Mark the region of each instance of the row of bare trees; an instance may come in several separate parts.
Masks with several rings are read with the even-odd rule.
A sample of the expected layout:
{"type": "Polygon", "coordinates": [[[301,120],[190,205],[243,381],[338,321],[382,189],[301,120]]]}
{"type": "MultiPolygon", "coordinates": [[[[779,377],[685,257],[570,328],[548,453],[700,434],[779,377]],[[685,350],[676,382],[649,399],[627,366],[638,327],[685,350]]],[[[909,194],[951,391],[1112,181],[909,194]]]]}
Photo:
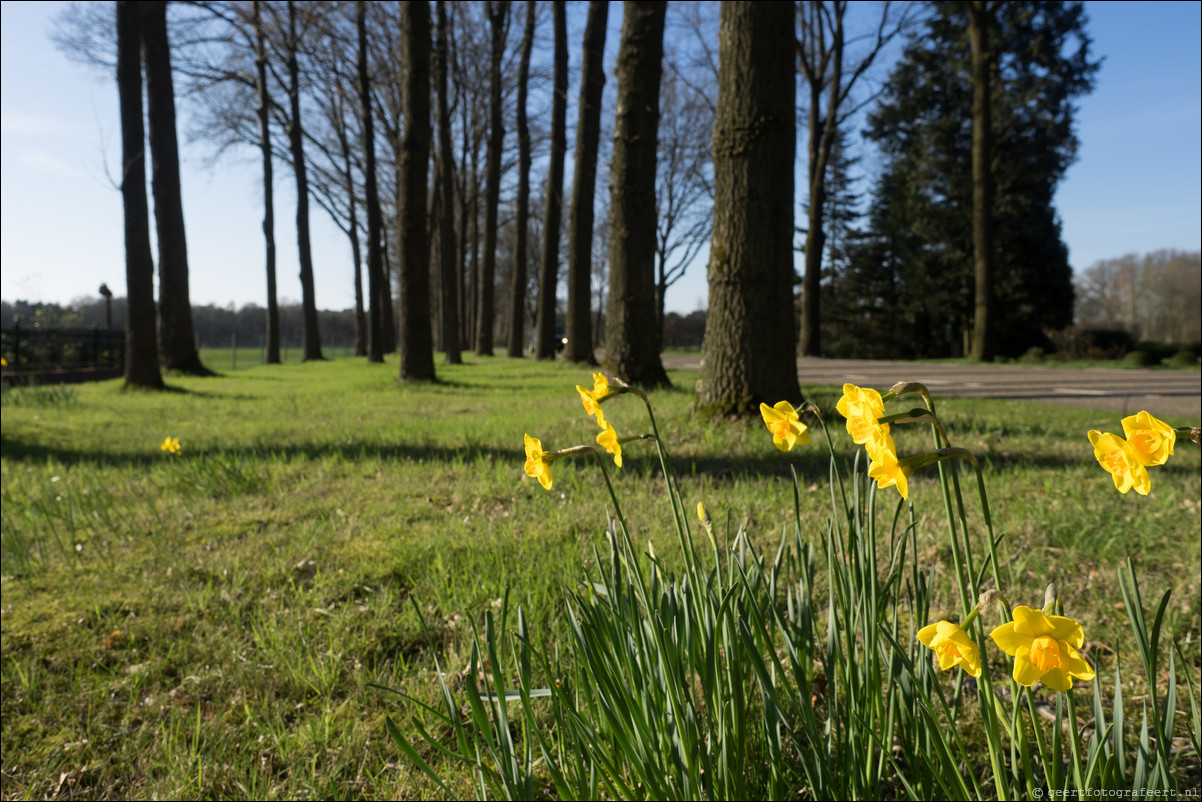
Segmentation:
{"type": "MultiPolygon", "coordinates": [[[[268,361],[279,361],[274,199],[275,165],[282,159],[296,182],[295,224],[305,322],[304,359],[322,359],[309,217],[311,200],[348,236],[356,301],[356,351],[374,362],[399,349],[402,379],[434,378],[433,350],[458,363],[462,348],[492,356],[497,334],[507,337],[507,355],[521,356],[531,327],[536,358],[554,358],[557,320],[566,320],[566,359],[594,363],[595,337],[604,330],[605,363],[620,377],[648,386],[668,382],[659,357],[666,293],[708,243],[710,302],[701,406],[725,412],[744,412],[763,399],[798,396],[793,357],[798,331],[793,302],[793,181],[797,64],[808,92],[809,190],[805,288],[801,322],[803,348],[817,353],[816,321],[825,224],[823,189],[832,140],[865,99],[852,94],[857,82],[905,21],[886,6],[866,51],[849,56],[844,2],[722,4],[719,21],[706,4],[676,3],[668,49],[669,3],[625,2],[612,116],[605,113],[605,50],[609,3],[589,2],[581,46],[572,196],[567,213],[567,314],[558,305],[569,77],[566,3],[527,1],[520,16],[509,1],[447,2],[426,3],[199,0],[172,5],[173,46],[165,40],[187,93],[192,133],[218,154],[234,146],[258,148],[262,159],[268,361]],[[609,203],[597,204],[596,185],[604,132],[609,124],[609,203]],[[530,181],[536,163],[544,169],[545,183],[530,181]],[[528,245],[532,237],[542,241],[537,256],[528,245]],[[596,253],[598,234],[609,238],[596,253]]],[[[171,206],[160,200],[156,155],[155,185],[162,275],[169,260],[171,206]]],[[[180,212],[183,290],[161,278],[160,320],[188,298],[180,212]]],[[[78,35],[59,38],[102,63],[106,43],[78,35]]],[[[135,155],[127,154],[123,186],[137,183],[135,155]]],[[[126,195],[131,227],[139,226],[135,187],[126,195]]],[[[156,114],[151,93],[152,147],[156,119],[175,119],[174,109],[156,114]]],[[[154,66],[142,36],[148,80],[154,66]]]]}

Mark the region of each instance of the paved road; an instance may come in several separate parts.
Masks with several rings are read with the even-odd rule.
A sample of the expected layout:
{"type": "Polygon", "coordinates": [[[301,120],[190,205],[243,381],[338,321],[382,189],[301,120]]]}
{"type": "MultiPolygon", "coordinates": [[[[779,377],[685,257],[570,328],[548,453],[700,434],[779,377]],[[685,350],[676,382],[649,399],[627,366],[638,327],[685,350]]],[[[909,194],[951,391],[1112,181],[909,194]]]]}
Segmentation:
{"type": "MultiPolygon", "coordinates": [[[[1016,365],[976,365],[831,359],[804,357],[798,360],[799,377],[804,389],[807,384],[837,386],[850,382],[883,390],[898,381],[917,381],[926,384],[935,395],[1008,399],[1110,410],[1126,415],[1145,409],[1158,416],[1179,416],[1196,421],[1202,418],[1202,374],[1197,372],[1141,369],[1070,369],[1016,365]]],[[[665,354],[662,359],[665,367],[677,369],[700,369],[700,356],[665,354]]]]}

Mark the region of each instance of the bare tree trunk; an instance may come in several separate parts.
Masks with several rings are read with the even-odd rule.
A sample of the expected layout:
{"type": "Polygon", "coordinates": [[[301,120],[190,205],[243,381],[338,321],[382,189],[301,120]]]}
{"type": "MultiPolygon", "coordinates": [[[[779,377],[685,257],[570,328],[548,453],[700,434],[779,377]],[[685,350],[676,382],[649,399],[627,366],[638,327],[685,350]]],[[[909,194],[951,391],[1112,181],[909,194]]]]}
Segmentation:
{"type": "Polygon", "coordinates": [[[670,385],[660,359],[660,345],[655,322],[656,310],[654,276],[656,244],[655,201],[656,152],[662,53],[666,3],[626,0],[617,67],[618,95],[615,117],[611,173],[610,276],[605,355],[605,365],[621,379],[646,387],[670,385]]]}
{"type": "Polygon", "coordinates": [[[166,0],[154,0],[139,4],[141,33],[146,75],[147,114],[152,165],[152,185],[159,258],[159,355],[164,368],[194,375],[210,376],[214,373],[203,365],[197,353],[190,300],[187,251],[184,217],[182,207],[175,105],[166,17],[166,0]]]}
{"type": "Polygon", "coordinates": [[[435,380],[430,314],[429,279],[429,244],[426,238],[427,190],[427,171],[431,136],[430,123],[430,24],[428,3],[424,1],[402,4],[403,36],[404,110],[405,128],[398,171],[398,185],[402,188],[397,213],[398,242],[400,266],[401,324],[399,379],[406,381],[435,380]]]}
{"type": "Polygon", "coordinates": [[[554,26],[554,89],[552,109],[551,148],[545,206],[538,306],[537,334],[535,356],[539,359],[551,359],[555,358],[554,337],[556,297],[558,278],[558,261],[559,239],[562,210],[563,161],[566,148],[566,97],[568,85],[565,7],[563,0],[554,0],[552,5],[554,26]]]}
{"type": "Polygon", "coordinates": [[[530,139],[527,116],[527,93],[536,17],[536,0],[526,0],[527,12],[519,65],[517,109],[517,129],[519,152],[519,169],[516,205],[514,267],[510,297],[509,331],[507,357],[520,358],[524,355],[525,333],[525,307],[527,287],[527,254],[529,187],[529,174],[531,166],[530,139]]]}
{"type": "Polygon", "coordinates": [[[447,5],[445,0],[437,0],[437,40],[436,79],[438,87],[438,170],[441,186],[438,209],[439,255],[441,274],[441,329],[446,364],[461,364],[458,306],[460,282],[456,267],[456,244],[454,214],[454,170],[448,97],[447,5]]]}
{"type": "Polygon", "coordinates": [[[362,256],[358,233],[357,214],[353,188],[350,184],[350,166],[348,153],[346,166],[348,189],[350,231],[348,235],[351,242],[354,272],[354,291],[355,299],[354,322],[354,356],[367,356],[368,322],[364,307],[364,301],[362,275],[362,256]]]}
{"type": "Polygon", "coordinates": [[[993,242],[993,205],[991,94],[990,75],[993,68],[993,56],[990,44],[989,28],[993,11],[990,3],[978,0],[968,3],[969,31],[972,55],[972,157],[975,305],[971,357],[980,361],[992,361],[994,357],[993,282],[995,256],[993,242]]]}
{"type": "Polygon", "coordinates": [[[793,19],[791,4],[762,2],[723,2],[721,9],[721,25],[719,93],[713,140],[715,201],[713,238],[708,269],[709,307],[696,407],[704,415],[753,414],[760,404],[800,399],[795,353],[795,321],[792,292],[793,176],[795,140],[793,19]]]}
{"type": "Polygon", "coordinates": [[[389,256],[387,239],[382,236],[382,273],[380,291],[381,323],[383,348],[385,354],[391,354],[397,352],[397,341],[398,331],[395,313],[396,303],[393,292],[392,277],[394,270],[393,264],[389,256]]]}
{"type": "Polygon", "coordinates": [[[374,136],[374,116],[371,99],[370,80],[367,67],[366,7],[363,0],[356,2],[356,21],[358,46],[357,65],[360,101],[361,133],[365,161],[364,173],[367,213],[368,259],[367,264],[369,295],[368,328],[368,362],[382,363],[384,355],[382,320],[382,295],[383,271],[381,247],[383,228],[377,187],[374,136]]]}
{"type": "Polygon", "coordinates": [[[590,313],[591,297],[592,250],[596,169],[600,130],[601,102],[605,79],[603,60],[609,4],[606,0],[590,0],[583,47],[583,76],[581,87],[569,232],[568,259],[568,302],[567,306],[565,360],[595,364],[596,360],[592,350],[592,337],[590,313]]]}
{"type": "Polygon", "coordinates": [[[265,362],[271,364],[280,364],[280,331],[276,279],[276,254],[274,232],[273,173],[273,151],[269,125],[271,102],[267,89],[266,52],[265,36],[261,16],[261,0],[253,0],[253,23],[256,39],[256,83],[258,102],[257,112],[260,132],[260,145],[263,161],[264,218],[261,226],[265,237],[267,292],[265,362]]]}
{"type": "Polygon", "coordinates": [[[495,280],[497,225],[497,213],[504,132],[501,110],[501,66],[508,27],[509,11],[509,0],[491,0],[486,5],[490,23],[491,41],[489,121],[489,133],[487,148],[484,249],[477,322],[476,355],[493,356],[495,310],[495,280]]]}
{"type": "Polygon", "coordinates": [[[117,71],[123,154],[122,188],[127,289],[125,387],[163,388],[158,356],[154,294],[154,265],[149,238],[149,213],[145,187],[145,141],[143,125],[142,84],[140,53],[139,13],[135,3],[123,0],[116,5],[117,71]]]}
{"type": "Polygon", "coordinates": [[[297,209],[296,218],[303,313],[303,361],[323,359],[318,322],[310,241],[309,214],[309,195],[303,143],[303,130],[300,105],[299,70],[297,55],[296,11],[294,0],[288,0],[289,25],[287,59],[291,116],[289,122],[289,137],[297,186],[297,209]]]}

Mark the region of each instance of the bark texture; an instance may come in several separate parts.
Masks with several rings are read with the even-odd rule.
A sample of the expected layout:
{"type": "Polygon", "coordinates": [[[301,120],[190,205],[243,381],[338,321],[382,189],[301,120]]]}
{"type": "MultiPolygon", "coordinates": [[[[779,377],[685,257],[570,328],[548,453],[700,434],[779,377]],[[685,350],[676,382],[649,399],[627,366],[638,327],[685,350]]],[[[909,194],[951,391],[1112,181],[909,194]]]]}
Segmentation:
{"type": "Polygon", "coordinates": [[[441,279],[441,338],[447,364],[462,364],[459,328],[459,308],[460,280],[456,265],[456,243],[454,213],[454,172],[448,92],[447,2],[438,0],[437,11],[436,79],[438,87],[438,166],[441,189],[438,208],[439,260],[441,279]]]}
{"type": "Polygon", "coordinates": [[[723,2],[721,13],[719,94],[713,140],[715,195],[713,239],[708,267],[709,307],[701,372],[697,392],[697,410],[704,415],[755,414],[760,403],[800,400],[795,353],[795,321],[792,290],[793,176],[795,145],[793,27],[792,4],[765,2],[723,2]]]}
{"type": "Polygon", "coordinates": [[[501,102],[501,66],[508,27],[509,11],[509,0],[491,0],[486,5],[490,26],[491,41],[489,81],[489,131],[487,144],[484,249],[477,320],[476,355],[492,357],[494,340],[497,221],[502,152],[504,141],[501,102]]]}
{"type": "Polygon", "coordinates": [[[655,186],[659,97],[666,3],[626,1],[624,15],[617,65],[617,98],[610,179],[611,205],[610,232],[610,282],[606,324],[605,367],[625,381],[647,387],[670,384],[660,359],[655,297],[656,211],[655,186]]]}
{"type": "Polygon", "coordinates": [[[596,172],[600,130],[601,102],[605,79],[603,60],[609,4],[606,0],[590,0],[583,47],[583,75],[581,86],[569,231],[568,260],[568,302],[565,331],[567,339],[564,358],[573,362],[596,363],[592,348],[591,297],[592,250],[596,172]]]}
{"type": "Polygon", "coordinates": [[[383,227],[377,186],[373,113],[371,98],[370,80],[367,65],[366,7],[363,0],[356,3],[356,17],[358,48],[357,59],[362,143],[364,154],[364,187],[367,221],[368,329],[368,361],[382,363],[384,355],[383,322],[383,304],[387,302],[388,293],[384,291],[384,276],[381,245],[383,227]]]}
{"type": "Polygon", "coordinates": [[[259,125],[260,147],[263,163],[264,218],[262,222],[265,244],[266,281],[267,285],[265,363],[270,364],[280,364],[280,330],[276,272],[276,250],[274,234],[273,165],[273,150],[269,123],[272,103],[267,88],[267,62],[265,33],[262,21],[260,0],[254,0],[252,7],[252,18],[256,41],[255,59],[256,65],[256,86],[258,98],[257,114],[259,125]]]}
{"type": "Polygon", "coordinates": [[[551,359],[555,358],[554,335],[558,273],[559,230],[562,214],[563,163],[566,146],[566,97],[568,85],[567,70],[566,20],[563,0],[553,0],[554,43],[554,93],[552,107],[551,147],[543,231],[535,356],[539,359],[551,359]]]}
{"type": "Polygon", "coordinates": [[[139,3],[142,44],[146,75],[147,112],[152,169],[152,186],[159,259],[159,355],[163,368],[193,375],[210,376],[215,374],[201,363],[196,346],[189,290],[189,270],[181,190],[175,104],[167,25],[165,0],[139,3]]]}
{"type": "Polygon", "coordinates": [[[507,357],[518,358],[523,356],[525,344],[525,308],[527,289],[527,240],[529,192],[529,175],[531,167],[530,138],[526,107],[531,56],[533,44],[537,6],[534,0],[527,0],[526,7],[527,11],[519,64],[517,107],[518,165],[519,169],[515,216],[514,268],[510,295],[509,332],[507,347],[507,357]]]}
{"type": "Polygon", "coordinates": [[[121,126],[123,166],[121,187],[124,215],[124,238],[126,254],[127,303],[126,328],[125,387],[163,388],[158,357],[154,292],[154,265],[149,238],[149,214],[146,188],[139,22],[137,3],[123,1],[116,3],[117,73],[121,126]]]}
{"type": "Polygon", "coordinates": [[[992,159],[993,141],[991,111],[991,73],[994,68],[989,33],[991,13],[988,2],[968,2],[970,40],[972,55],[972,173],[975,305],[971,357],[981,361],[992,361],[994,357],[993,277],[994,273],[993,217],[992,212],[993,196],[992,159]]]}
{"type": "Polygon", "coordinates": [[[288,132],[297,188],[297,203],[296,222],[302,293],[303,327],[302,361],[323,360],[318,322],[310,241],[309,206],[309,191],[303,142],[304,136],[300,104],[300,98],[296,6],[293,0],[288,1],[289,30],[288,34],[287,65],[289,84],[290,115],[288,132]]]}
{"type": "Polygon", "coordinates": [[[429,274],[429,243],[427,239],[427,171],[431,137],[430,114],[430,23],[428,2],[423,1],[402,4],[403,26],[404,116],[406,122],[398,168],[398,184],[400,191],[397,226],[399,234],[400,290],[400,379],[406,381],[425,381],[435,379],[430,309],[429,274]]]}

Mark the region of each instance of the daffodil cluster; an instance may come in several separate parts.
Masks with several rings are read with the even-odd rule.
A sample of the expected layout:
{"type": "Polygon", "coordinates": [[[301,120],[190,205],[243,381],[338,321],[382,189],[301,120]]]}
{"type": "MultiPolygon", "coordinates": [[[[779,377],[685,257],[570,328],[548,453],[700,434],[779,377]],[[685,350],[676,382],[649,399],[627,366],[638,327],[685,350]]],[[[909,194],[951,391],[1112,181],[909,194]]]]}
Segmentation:
{"type": "MultiPolygon", "coordinates": [[[[607,377],[602,373],[593,374],[594,384],[592,389],[575,385],[585,410],[589,416],[596,418],[601,430],[596,439],[596,443],[613,456],[616,467],[622,467],[622,443],[612,425],[606,419],[600,402],[614,393],[609,384],[607,377]]],[[[562,457],[577,453],[590,451],[592,447],[581,446],[555,451],[545,451],[539,439],[525,434],[525,473],[540,482],[545,489],[550,490],[552,486],[551,463],[562,457]]]]}
{"type": "Polygon", "coordinates": [[[1087,436],[1093,446],[1096,459],[1112,476],[1116,489],[1125,494],[1132,489],[1142,495],[1148,495],[1151,485],[1147,468],[1164,464],[1172,454],[1176,440],[1176,433],[1174,429],[1145,411],[1121,420],[1126,438],[1096,430],[1089,431],[1087,436]]]}
{"type": "Polygon", "coordinates": [[[606,451],[614,456],[614,462],[617,467],[622,467],[622,453],[621,444],[614,428],[605,418],[600,402],[611,393],[607,378],[602,372],[593,374],[594,386],[591,391],[580,385],[575,386],[580,395],[585,411],[591,416],[595,416],[602,432],[595,439],[606,451]]]}
{"type": "MultiPolygon", "coordinates": [[[[1095,677],[1095,672],[1078,651],[1084,644],[1083,628],[1080,623],[1068,617],[1053,615],[1021,605],[1012,610],[1012,620],[997,627],[990,634],[991,639],[1005,653],[1014,658],[1012,677],[1019,684],[1031,688],[1037,681],[1056,691],[1069,691],[1073,678],[1091,682],[1095,677]]],[[[943,671],[957,665],[974,678],[980,677],[982,669],[979,648],[966,630],[985,606],[984,602],[969,614],[961,625],[940,621],[920,629],[916,639],[934,652],[943,671]]]]}
{"type": "Polygon", "coordinates": [[[896,447],[887,423],[881,423],[879,419],[885,416],[884,402],[879,392],[870,388],[861,388],[853,384],[846,383],[837,405],[838,412],[845,417],[847,430],[855,443],[864,445],[871,461],[867,475],[881,488],[892,486],[896,488],[903,498],[908,498],[908,471],[899,463],[896,447]]]}
{"type": "Polygon", "coordinates": [[[180,455],[182,450],[178,438],[167,436],[164,440],[160,447],[160,450],[171,455],[180,455]]]}

